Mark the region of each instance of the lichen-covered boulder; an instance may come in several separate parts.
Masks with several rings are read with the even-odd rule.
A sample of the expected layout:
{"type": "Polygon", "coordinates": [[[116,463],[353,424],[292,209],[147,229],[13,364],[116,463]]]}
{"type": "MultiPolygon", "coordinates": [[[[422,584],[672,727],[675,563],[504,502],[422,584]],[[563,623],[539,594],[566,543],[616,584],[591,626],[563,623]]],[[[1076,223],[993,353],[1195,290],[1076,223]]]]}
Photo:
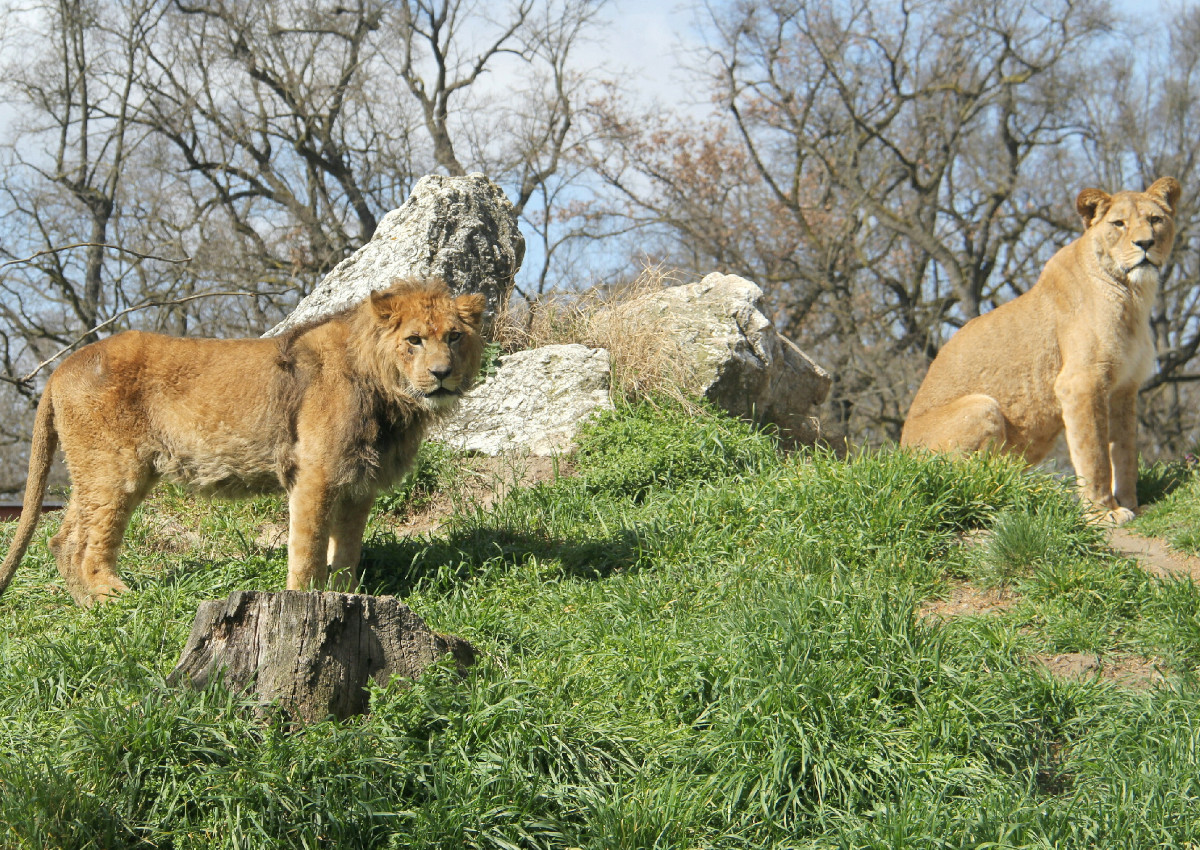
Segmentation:
{"type": "Polygon", "coordinates": [[[756,284],[738,276],[713,273],[694,284],[663,288],[612,308],[608,320],[622,323],[631,333],[642,327],[668,331],[675,337],[681,356],[689,358],[689,390],[733,414],[760,423],[774,424],[784,439],[799,444],[812,444],[822,435],[816,408],[826,399],[832,377],[778,330],[760,308],[764,293],[756,284]]]}
{"type": "Polygon", "coordinates": [[[573,450],[580,425],[603,410],[612,408],[609,390],[611,379],[609,355],[605,350],[571,344],[547,346],[514,353],[502,358],[498,371],[466,395],[453,415],[428,437],[456,449],[491,456],[509,452],[539,456],[563,454],[573,450]]]}
{"type": "Polygon", "coordinates": [[[501,189],[483,174],[474,173],[461,177],[430,175],[421,179],[403,205],[387,214],[380,222],[370,242],[337,265],[288,317],[264,335],[275,336],[295,326],[322,318],[362,302],[373,291],[386,288],[398,278],[443,278],[454,294],[482,292],[488,299],[484,319],[486,329],[507,299],[524,255],[525,247],[514,208],[501,189]]]}

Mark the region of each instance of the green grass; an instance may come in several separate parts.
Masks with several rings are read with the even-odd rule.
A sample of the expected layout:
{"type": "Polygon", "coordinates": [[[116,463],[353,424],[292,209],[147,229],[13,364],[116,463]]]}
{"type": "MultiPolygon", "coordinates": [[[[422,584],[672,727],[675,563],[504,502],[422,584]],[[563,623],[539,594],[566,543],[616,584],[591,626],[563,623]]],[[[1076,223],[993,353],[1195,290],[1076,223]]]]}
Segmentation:
{"type": "MultiPolygon", "coordinates": [[[[595,424],[578,457],[576,476],[516,491],[492,509],[464,509],[435,537],[397,538],[390,520],[455,470],[455,458],[431,451],[413,487],[392,498],[369,527],[364,584],[370,592],[399,594],[436,629],[469,639],[483,659],[466,679],[441,666],[419,680],[375,689],[369,716],[294,729],[256,716],[219,686],[195,693],[166,687],[199,602],[239,588],[281,589],[287,555],[260,542],[259,527],[286,519],[280,499],[210,505],[166,489],[136,515],[121,563],[133,591],[104,609],[81,611],[67,596],[43,542],[57,520],[49,516],[0,606],[0,847],[189,848],[568,848],[1181,847],[1200,839],[1200,594],[1190,582],[1155,580],[1108,552],[1061,484],[998,457],[952,460],[891,451],[838,459],[823,453],[783,456],[768,438],[709,411],[691,417],[664,403],[620,412],[595,424]],[[1030,659],[1073,651],[1154,658],[1168,675],[1160,688],[1137,689],[1102,679],[1056,680],[1030,659]],[[1003,587],[1015,603],[993,614],[940,619],[921,615],[922,606],[960,583],[1003,587]]],[[[1189,474],[1138,521],[1186,524],[1200,497],[1189,474]]]]}
{"type": "Polygon", "coordinates": [[[1157,465],[1149,470],[1143,470],[1143,474],[1150,472],[1155,479],[1164,479],[1167,485],[1161,488],[1162,496],[1147,508],[1135,521],[1132,527],[1137,533],[1163,537],[1181,551],[1200,556],[1200,476],[1190,469],[1179,465],[1157,465]]]}

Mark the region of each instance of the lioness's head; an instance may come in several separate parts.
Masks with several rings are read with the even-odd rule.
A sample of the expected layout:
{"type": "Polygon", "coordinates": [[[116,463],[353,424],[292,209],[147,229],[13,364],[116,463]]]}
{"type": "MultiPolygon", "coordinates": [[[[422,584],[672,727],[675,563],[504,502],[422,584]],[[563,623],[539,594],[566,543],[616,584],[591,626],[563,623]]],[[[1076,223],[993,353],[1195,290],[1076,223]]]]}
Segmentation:
{"type": "Polygon", "coordinates": [[[1099,189],[1086,188],[1077,196],[1076,207],[1093,242],[1093,248],[1103,268],[1116,278],[1134,284],[1157,281],[1163,265],[1167,260],[1175,238],[1174,214],[1181,190],[1180,184],[1172,177],[1161,177],[1143,192],[1123,191],[1111,196],[1099,189]]]}
{"type": "Polygon", "coordinates": [[[471,384],[480,366],[482,354],[482,343],[479,333],[486,300],[482,294],[468,294],[452,297],[442,281],[424,282],[400,281],[387,290],[371,293],[369,309],[380,330],[380,355],[389,357],[398,369],[405,393],[429,410],[443,409],[454,403],[471,384]]]}

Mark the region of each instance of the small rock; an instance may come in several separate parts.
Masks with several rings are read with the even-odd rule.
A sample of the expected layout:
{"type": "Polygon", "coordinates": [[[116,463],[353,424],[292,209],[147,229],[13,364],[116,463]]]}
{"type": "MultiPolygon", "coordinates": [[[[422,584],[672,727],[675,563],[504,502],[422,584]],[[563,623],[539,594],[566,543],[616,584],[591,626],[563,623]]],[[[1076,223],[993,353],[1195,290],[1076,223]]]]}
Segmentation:
{"type": "Polygon", "coordinates": [[[764,293],[755,283],[736,276],[713,273],[694,284],[666,288],[613,307],[611,321],[669,330],[677,337],[682,354],[694,360],[690,390],[733,414],[752,421],[777,425],[783,438],[798,444],[813,444],[821,434],[816,409],[827,397],[832,377],[776,329],[760,308],[764,293]]]}

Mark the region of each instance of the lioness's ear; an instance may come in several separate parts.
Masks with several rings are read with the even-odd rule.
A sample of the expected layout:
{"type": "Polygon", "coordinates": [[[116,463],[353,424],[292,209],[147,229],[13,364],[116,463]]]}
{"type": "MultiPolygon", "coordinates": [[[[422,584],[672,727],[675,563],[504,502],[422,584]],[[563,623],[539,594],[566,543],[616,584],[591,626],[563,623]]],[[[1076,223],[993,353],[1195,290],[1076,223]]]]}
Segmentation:
{"type": "Polygon", "coordinates": [[[473,329],[478,332],[482,324],[482,316],[486,303],[486,298],[483,294],[474,293],[461,295],[454,299],[455,307],[462,321],[473,329]]]}
{"type": "Polygon", "coordinates": [[[1166,176],[1159,178],[1147,188],[1146,193],[1162,202],[1170,214],[1174,215],[1181,192],[1181,186],[1175,178],[1166,176]]]}
{"type": "Polygon", "coordinates": [[[1091,226],[1105,214],[1111,203],[1111,196],[1101,190],[1092,188],[1086,188],[1079,193],[1076,200],[1076,209],[1083,221],[1085,229],[1091,226]]]}
{"type": "Polygon", "coordinates": [[[381,323],[390,323],[400,308],[399,302],[395,294],[382,291],[373,291],[369,297],[372,310],[381,323]]]}

